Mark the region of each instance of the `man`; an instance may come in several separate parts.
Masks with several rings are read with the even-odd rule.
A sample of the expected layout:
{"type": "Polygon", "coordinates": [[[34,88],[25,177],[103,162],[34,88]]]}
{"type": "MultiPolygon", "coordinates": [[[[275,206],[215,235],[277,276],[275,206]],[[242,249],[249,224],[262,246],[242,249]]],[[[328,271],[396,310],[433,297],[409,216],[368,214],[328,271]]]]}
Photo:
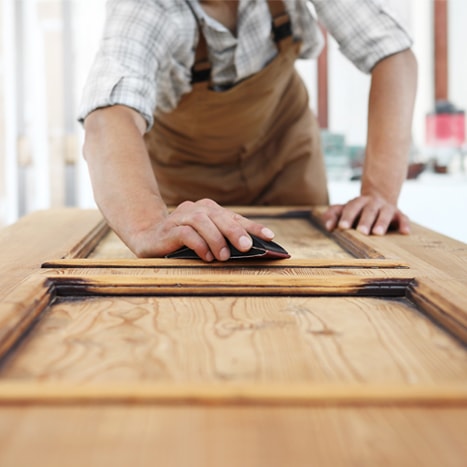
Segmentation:
{"type": "MultiPolygon", "coordinates": [[[[322,37],[307,0],[205,0],[109,0],[107,7],[107,20],[103,40],[85,89],[80,118],[84,122],[86,134],[84,154],[88,163],[96,201],[108,223],[137,256],[163,256],[186,244],[206,261],[227,260],[229,255],[226,239],[243,252],[251,247],[251,233],[269,241],[275,236],[268,228],[232,212],[225,206],[242,204],[305,205],[327,204],[328,198],[317,124],[309,109],[305,88],[294,68],[294,59],[316,57],[322,45],[322,37]],[[177,207],[169,214],[165,206],[169,204],[177,207]]],[[[397,201],[406,173],[416,81],[416,62],[410,49],[411,40],[380,0],[311,0],[318,16],[339,43],[342,51],[360,69],[373,75],[369,103],[368,138],[360,196],[343,205],[331,206],[323,217],[327,229],[356,227],[362,233],[384,235],[392,223],[402,233],[409,233],[409,220],[397,207],[397,201]]]]}

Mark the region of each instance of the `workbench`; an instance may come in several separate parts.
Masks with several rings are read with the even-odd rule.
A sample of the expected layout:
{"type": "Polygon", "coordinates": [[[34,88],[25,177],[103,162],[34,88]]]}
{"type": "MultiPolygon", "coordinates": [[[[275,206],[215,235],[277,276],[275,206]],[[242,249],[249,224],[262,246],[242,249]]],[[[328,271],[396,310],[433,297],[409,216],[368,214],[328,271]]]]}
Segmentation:
{"type": "Polygon", "coordinates": [[[467,245],[413,224],[411,235],[364,236],[353,230],[328,233],[320,226],[319,210],[290,207],[240,207],[235,210],[268,225],[292,258],[279,260],[234,260],[207,264],[195,259],[136,259],[94,210],[64,209],[37,212],[0,231],[0,466],[188,466],[192,467],[285,466],[467,466],[467,245]]]}

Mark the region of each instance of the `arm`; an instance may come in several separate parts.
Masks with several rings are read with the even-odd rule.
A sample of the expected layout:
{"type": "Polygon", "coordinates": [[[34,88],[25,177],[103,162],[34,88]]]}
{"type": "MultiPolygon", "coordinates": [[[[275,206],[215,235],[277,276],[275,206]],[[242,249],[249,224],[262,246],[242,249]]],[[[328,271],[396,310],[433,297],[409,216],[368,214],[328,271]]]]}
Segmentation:
{"type": "Polygon", "coordinates": [[[143,138],[146,123],[139,113],[125,106],[113,106],[95,110],[85,119],[85,134],[84,155],[87,161],[96,203],[110,226],[136,255],[141,257],[162,256],[184,245],[195,250],[200,257],[207,261],[229,259],[229,253],[225,236],[241,251],[246,251],[252,246],[248,232],[270,241],[274,234],[263,226],[221,207],[211,200],[202,200],[195,203],[184,202],[169,214],[160,194],[143,138]]]}
{"type": "Polygon", "coordinates": [[[369,101],[368,136],[360,196],[343,205],[330,206],[323,219],[329,231],[336,227],[344,229],[350,228],[356,224],[358,230],[365,234],[384,235],[392,224],[396,224],[400,233],[407,234],[410,230],[408,218],[397,207],[398,198],[407,173],[408,157],[411,141],[411,131],[413,110],[416,91],[417,67],[415,58],[411,50],[405,50],[381,61],[373,69],[369,101]]]}

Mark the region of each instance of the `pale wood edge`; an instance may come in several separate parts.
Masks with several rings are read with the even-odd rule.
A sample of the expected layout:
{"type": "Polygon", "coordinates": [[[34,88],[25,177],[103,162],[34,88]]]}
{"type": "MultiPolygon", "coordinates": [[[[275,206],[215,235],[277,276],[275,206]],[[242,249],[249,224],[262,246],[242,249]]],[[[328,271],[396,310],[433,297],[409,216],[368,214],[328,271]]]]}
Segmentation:
{"type": "Polygon", "coordinates": [[[456,337],[465,345],[467,345],[467,294],[461,292],[465,287],[463,283],[458,283],[459,288],[454,287],[452,282],[446,284],[427,279],[415,279],[408,288],[407,293],[407,298],[417,305],[422,311],[450,333],[456,337]]]}
{"type": "Polygon", "coordinates": [[[386,259],[404,259],[416,273],[417,277],[427,277],[438,280],[444,280],[448,279],[462,281],[467,285],[467,244],[458,241],[445,236],[412,222],[410,235],[402,235],[395,232],[382,236],[371,236],[364,238],[371,246],[382,253],[386,259]]]}
{"type": "Polygon", "coordinates": [[[148,295],[157,296],[204,295],[269,296],[273,295],[314,296],[349,295],[389,297],[404,297],[408,286],[413,280],[405,270],[400,270],[398,277],[381,275],[377,269],[370,271],[372,276],[329,274],[306,277],[291,277],[278,274],[269,276],[257,275],[230,274],[223,276],[221,280],[211,274],[160,276],[147,276],[100,274],[88,274],[84,276],[72,276],[59,271],[54,274],[45,274],[35,273],[19,284],[0,303],[0,359],[4,358],[7,353],[14,347],[44,310],[51,304],[56,297],[87,297],[107,295],[148,295]]]}
{"type": "Polygon", "coordinates": [[[86,258],[94,249],[105,236],[109,233],[110,229],[108,225],[104,219],[103,219],[95,225],[82,239],[69,250],[63,258],[62,261],[70,260],[80,258],[86,258]]]}
{"type": "Polygon", "coordinates": [[[414,279],[406,274],[406,270],[401,270],[399,275],[393,273],[390,277],[378,273],[375,269],[372,276],[364,276],[336,274],[316,275],[305,277],[292,277],[285,275],[255,275],[231,274],[220,277],[212,274],[159,276],[155,275],[143,275],[137,276],[129,274],[114,275],[106,274],[88,274],[84,276],[78,276],[58,274],[48,276],[53,283],[55,292],[61,296],[122,295],[169,295],[173,296],[184,295],[284,295],[346,295],[351,294],[371,296],[404,297],[409,284],[414,279]]]}
{"type": "Polygon", "coordinates": [[[364,236],[355,230],[347,230],[343,231],[335,230],[330,235],[336,242],[340,246],[349,253],[358,258],[379,259],[384,259],[385,257],[381,253],[374,249],[364,241],[364,236]]]}
{"type": "Polygon", "coordinates": [[[325,228],[321,219],[320,216],[326,208],[320,206],[312,208],[310,212],[310,221],[326,235],[332,239],[346,251],[354,256],[354,257],[364,259],[383,259],[386,257],[364,241],[366,237],[355,230],[351,229],[347,230],[341,230],[335,229],[334,231],[330,232],[325,228]]]}
{"type": "MultiPolygon", "coordinates": [[[[287,218],[292,217],[305,218],[327,236],[333,240],[346,251],[351,254],[357,259],[366,259],[383,260],[385,257],[365,242],[361,235],[359,236],[357,232],[352,230],[344,231],[335,230],[332,234],[324,228],[318,215],[313,212],[323,211],[323,207],[315,208],[311,209],[303,206],[271,207],[261,207],[235,206],[230,208],[242,215],[253,217],[271,217],[278,218],[282,217],[287,218]]],[[[83,239],[70,249],[68,253],[62,257],[67,260],[73,260],[79,258],[85,258],[97,245],[108,232],[109,228],[103,219],[99,224],[93,227],[83,239]]],[[[52,259],[43,264],[43,267],[57,267],[59,263],[56,259],[52,259]]],[[[118,261],[110,259],[108,263],[103,263],[101,267],[114,266],[118,261]]],[[[271,265],[272,261],[267,261],[268,266],[271,265]]],[[[397,265],[395,267],[406,267],[405,263],[403,266],[397,265]]],[[[67,267],[63,262],[61,267],[67,267]]],[[[301,265],[289,267],[303,267],[301,265]]],[[[388,265],[380,267],[392,267],[388,265]]]]}
{"type": "Polygon", "coordinates": [[[242,384],[196,383],[140,383],[136,384],[116,383],[76,385],[61,383],[44,383],[7,381],[0,383],[0,405],[27,404],[61,405],[66,404],[154,404],[203,405],[269,405],[280,406],[301,405],[394,406],[467,406],[467,384],[414,385],[374,385],[302,383],[259,383],[255,382],[242,384]]]}
{"type": "Polygon", "coordinates": [[[75,208],[65,208],[40,211],[36,211],[23,217],[15,223],[0,230],[0,299],[4,299],[17,284],[36,271],[43,262],[51,258],[62,258],[86,235],[102,220],[102,215],[96,210],[83,210],[75,208]]]}
{"type": "Polygon", "coordinates": [[[0,361],[14,347],[35,320],[51,302],[53,298],[53,293],[47,279],[34,273],[15,288],[0,304],[0,361]]]}
{"type": "MultiPolygon", "coordinates": [[[[217,384],[178,383],[140,384],[111,383],[103,385],[75,385],[59,383],[41,383],[4,380],[0,382],[0,404],[49,404],[53,405],[83,403],[180,404],[201,405],[218,404],[237,405],[260,404],[281,406],[294,405],[407,405],[420,406],[467,405],[467,384],[413,385],[343,385],[304,383],[277,384],[273,383],[217,384]]],[[[2,357],[11,350],[35,320],[53,300],[54,292],[57,292],[57,277],[45,278],[41,275],[36,274],[31,276],[14,290],[1,305],[2,328],[3,334],[0,340],[0,353],[2,357]]],[[[444,306],[445,298],[429,292],[431,284],[413,284],[409,286],[410,294],[417,299],[424,294],[433,297],[430,302],[435,306],[444,306]]],[[[122,284],[127,284],[129,277],[122,277],[122,284]]],[[[426,311],[426,300],[421,306],[426,311]]],[[[70,277],[64,277],[65,282],[70,281],[70,277]]],[[[98,275],[103,282],[107,280],[98,275]]],[[[142,294],[139,288],[136,293],[142,294]]],[[[448,330],[455,332],[456,328],[448,330]]]]}
{"type": "MultiPolygon", "coordinates": [[[[61,258],[66,263],[67,260],[82,259],[89,255],[110,230],[110,228],[104,219],[100,219],[102,220],[96,225],[75,245],[61,258]]],[[[308,217],[308,210],[302,206],[298,207],[291,206],[289,207],[259,207],[237,206],[230,208],[242,215],[262,217],[279,217],[283,216],[287,217],[297,215],[301,217],[308,217]]],[[[41,267],[54,267],[53,265],[61,261],[53,259],[44,263],[41,267]]],[[[169,210],[170,211],[174,209],[173,205],[169,210]]],[[[108,264],[103,264],[103,266],[108,266],[108,264]]],[[[111,258],[109,261],[114,262],[111,258]]]]}
{"type": "Polygon", "coordinates": [[[207,263],[200,260],[157,258],[140,258],[110,259],[75,257],[48,261],[42,264],[42,268],[73,268],[96,267],[133,268],[216,268],[220,269],[253,268],[263,269],[268,268],[341,268],[350,269],[354,268],[397,269],[409,269],[408,263],[401,261],[382,259],[362,259],[358,258],[342,259],[302,259],[264,260],[257,259],[253,260],[232,260],[228,262],[217,262],[207,263]]]}

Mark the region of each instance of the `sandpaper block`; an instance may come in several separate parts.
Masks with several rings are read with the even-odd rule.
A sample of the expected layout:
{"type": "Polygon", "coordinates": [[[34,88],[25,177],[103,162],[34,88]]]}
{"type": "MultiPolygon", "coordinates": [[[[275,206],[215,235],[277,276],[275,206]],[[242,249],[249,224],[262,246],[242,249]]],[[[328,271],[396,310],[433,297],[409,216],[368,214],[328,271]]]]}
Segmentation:
{"type": "MultiPolygon", "coordinates": [[[[231,253],[230,260],[241,259],[283,259],[290,258],[290,254],[285,249],[275,242],[263,240],[253,235],[250,235],[253,242],[252,248],[246,252],[242,252],[238,250],[227,240],[227,243],[231,253]]],[[[189,259],[199,259],[199,256],[194,251],[187,247],[183,247],[167,255],[166,258],[189,259]]]]}

